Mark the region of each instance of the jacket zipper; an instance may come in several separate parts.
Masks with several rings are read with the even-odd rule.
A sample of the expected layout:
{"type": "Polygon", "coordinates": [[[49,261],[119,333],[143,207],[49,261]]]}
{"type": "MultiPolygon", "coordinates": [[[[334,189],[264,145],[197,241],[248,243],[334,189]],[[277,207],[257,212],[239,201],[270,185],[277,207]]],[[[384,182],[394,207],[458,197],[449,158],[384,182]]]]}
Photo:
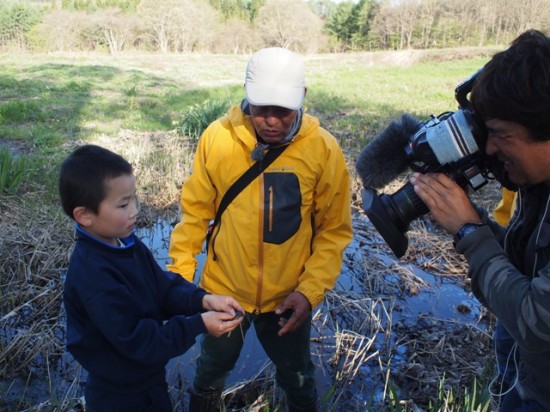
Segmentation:
{"type": "Polygon", "coordinates": [[[273,231],[273,207],[274,191],[273,186],[270,186],[269,189],[269,227],[268,231],[271,232],[273,231]]]}
{"type": "Polygon", "coordinates": [[[265,211],[264,206],[264,178],[263,173],[259,177],[260,188],[259,189],[259,202],[260,208],[258,230],[258,278],[257,283],[256,306],[256,312],[261,312],[261,300],[263,284],[264,257],[263,240],[263,223],[265,211]]]}

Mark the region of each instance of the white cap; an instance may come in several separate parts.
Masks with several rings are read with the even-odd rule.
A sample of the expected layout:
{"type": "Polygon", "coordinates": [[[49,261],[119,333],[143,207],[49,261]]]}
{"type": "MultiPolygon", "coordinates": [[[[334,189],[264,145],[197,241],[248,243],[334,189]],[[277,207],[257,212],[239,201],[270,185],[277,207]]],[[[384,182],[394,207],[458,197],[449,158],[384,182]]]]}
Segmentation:
{"type": "Polygon", "coordinates": [[[300,109],[305,93],[305,68],[302,59],[296,54],[285,48],[265,48],[252,55],[247,65],[245,81],[245,91],[248,102],[253,105],[260,106],[279,106],[294,110],[300,109]]]}

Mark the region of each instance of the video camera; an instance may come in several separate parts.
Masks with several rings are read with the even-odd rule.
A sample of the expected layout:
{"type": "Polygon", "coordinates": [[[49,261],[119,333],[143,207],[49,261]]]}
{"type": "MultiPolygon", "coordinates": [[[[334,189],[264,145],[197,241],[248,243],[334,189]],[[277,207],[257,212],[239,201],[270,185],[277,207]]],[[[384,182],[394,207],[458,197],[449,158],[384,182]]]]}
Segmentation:
{"type": "Polygon", "coordinates": [[[483,122],[472,109],[467,96],[482,68],[460,84],[455,88],[455,98],[459,104],[457,112],[445,112],[424,122],[419,122],[407,115],[403,116],[401,123],[394,121],[390,126],[363,149],[357,160],[357,172],[363,180],[362,198],[364,210],[373,224],[397,257],[403,256],[408,247],[407,231],[411,221],[428,212],[428,208],[416,194],[412,184],[408,182],[393,194],[378,194],[375,189],[383,187],[408,167],[414,171],[425,173],[439,172],[444,173],[464,188],[468,186],[477,191],[494,177],[490,166],[491,162],[484,152],[487,139],[487,132],[483,122]],[[402,146],[402,152],[395,146],[402,146]]]}

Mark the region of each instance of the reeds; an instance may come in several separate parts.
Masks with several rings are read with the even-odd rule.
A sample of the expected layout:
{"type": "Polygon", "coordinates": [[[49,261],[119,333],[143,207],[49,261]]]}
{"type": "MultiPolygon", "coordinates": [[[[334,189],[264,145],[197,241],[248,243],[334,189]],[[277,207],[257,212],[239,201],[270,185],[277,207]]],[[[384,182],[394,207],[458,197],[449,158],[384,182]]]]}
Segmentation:
{"type": "Polygon", "coordinates": [[[207,99],[201,103],[197,103],[187,110],[178,124],[176,128],[177,131],[180,135],[190,137],[193,141],[197,140],[209,124],[215,120],[225,115],[231,104],[228,100],[213,100],[207,99]]]}
{"type": "Polygon", "coordinates": [[[0,197],[4,193],[14,193],[21,186],[26,166],[25,158],[14,156],[7,148],[0,147],[0,197]]]}
{"type": "MultiPolygon", "coordinates": [[[[322,411],[357,410],[414,410],[417,404],[429,410],[447,411],[444,400],[452,394],[454,407],[470,400],[474,393],[461,390],[482,378],[489,349],[487,332],[458,322],[451,329],[448,323],[433,316],[414,328],[405,326],[397,318],[407,298],[423,293],[431,287],[418,273],[417,269],[428,271],[435,276],[451,277],[460,282],[466,272],[466,263],[453,252],[451,240],[437,228],[420,219],[411,225],[409,250],[400,262],[392,257],[388,247],[365,218],[355,218],[354,226],[355,253],[346,255],[346,266],[353,289],[340,284],[326,295],[325,303],[313,313],[312,353],[317,367],[327,379],[329,387],[321,395],[322,411]],[[442,399],[434,409],[429,409],[429,400],[442,399]]],[[[35,403],[22,392],[18,410],[70,411],[82,407],[80,369],[66,357],[64,315],[61,299],[63,276],[72,247],[73,223],[63,215],[58,204],[43,204],[40,191],[17,196],[3,196],[0,200],[0,310],[0,380],[30,387],[40,378],[51,400],[35,403]],[[70,380],[65,388],[55,388],[53,374],[60,371],[70,380]]],[[[189,173],[195,146],[194,140],[176,132],[154,133],[120,131],[114,136],[97,135],[92,141],[125,156],[134,165],[142,209],[141,225],[150,225],[161,216],[176,220],[181,186],[189,173]]],[[[224,394],[229,406],[243,410],[277,411],[284,405],[284,398],[276,386],[273,366],[268,362],[247,380],[228,387],[224,394]]],[[[172,388],[177,409],[183,410],[183,384],[172,388]]],[[[355,192],[361,188],[351,167],[355,192]]],[[[355,197],[355,210],[361,209],[355,197]]]]}

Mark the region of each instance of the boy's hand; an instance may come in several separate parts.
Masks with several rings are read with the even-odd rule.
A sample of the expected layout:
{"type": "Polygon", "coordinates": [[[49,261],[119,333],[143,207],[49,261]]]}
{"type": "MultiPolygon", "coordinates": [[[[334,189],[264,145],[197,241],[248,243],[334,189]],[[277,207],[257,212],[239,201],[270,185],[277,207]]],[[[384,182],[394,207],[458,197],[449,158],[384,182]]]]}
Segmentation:
{"type": "Polygon", "coordinates": [[[229,332],[235,328],[242,322],[243,318],[244,310],[238,302],[233,297],[218,295],[208,294],[204,296],[202,303],[204,309],[208,310],[208,312],[202,314],[203,321],[209,334],[218,337],[229,332]]]}
{"type": "Polygon", "coordinates": [[[234,315],[224,312],[209,311],[201,314],[204,323],[208,333],[216,337],[219,337],[233,330],[242,322],[243,318],[242,316],[237,317],[234,315]]]}
{"type": "Polygon", "coordinates": [[[244,313],[244,310],[238,302],[233,298],[229,296],[217,295],[212,294],[208,294],[204,296],[202,303],[205,310],[211,310],[219,312],[226,312],[232,315],[232,317],[235,317],[237,313],[244,313]]]}

